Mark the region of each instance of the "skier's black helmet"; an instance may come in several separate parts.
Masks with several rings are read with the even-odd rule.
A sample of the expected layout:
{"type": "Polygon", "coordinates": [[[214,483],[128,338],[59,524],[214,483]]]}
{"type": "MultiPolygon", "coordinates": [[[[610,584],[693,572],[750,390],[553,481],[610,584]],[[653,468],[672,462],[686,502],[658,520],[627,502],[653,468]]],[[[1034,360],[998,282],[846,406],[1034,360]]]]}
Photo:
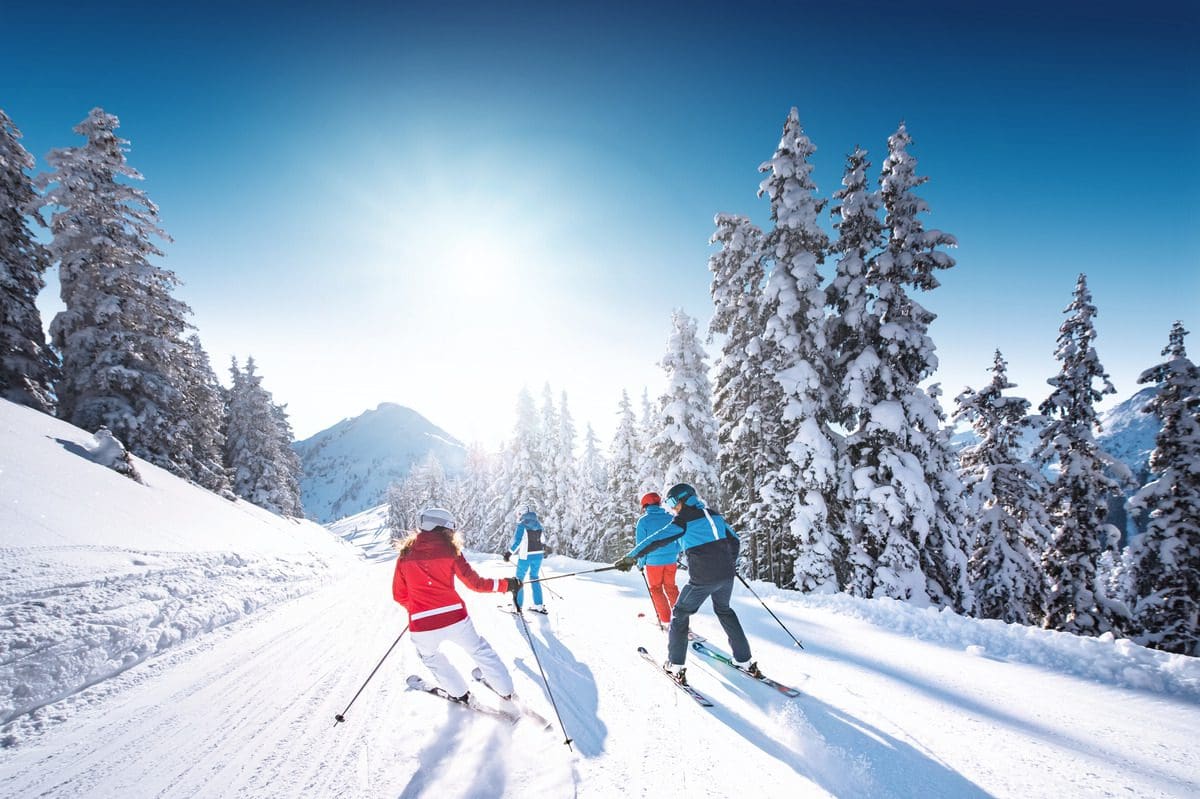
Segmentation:
{"type": "Polygon", "coordinates": [[[671,487],[667,492],[666,499],[668,506],[674,507],[682,503],[689,497],[696,496],[696,491],[690,484],[680,483],[671,487]]]}

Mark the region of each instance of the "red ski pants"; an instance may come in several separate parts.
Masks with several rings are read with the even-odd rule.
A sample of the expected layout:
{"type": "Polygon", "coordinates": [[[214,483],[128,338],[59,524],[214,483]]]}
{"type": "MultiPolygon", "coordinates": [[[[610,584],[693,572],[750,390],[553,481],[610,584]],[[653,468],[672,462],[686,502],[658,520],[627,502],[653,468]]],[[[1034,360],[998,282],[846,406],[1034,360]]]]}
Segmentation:
{"type": "Polygon", "coordinates": [[[679,593],[675,580],[677,566],[673,563],[664,565],[646,565],[645,572],[651,597],[660,621],[665,624],[669,623],[671,618],[671,611],[677,601],[679,593]]]}

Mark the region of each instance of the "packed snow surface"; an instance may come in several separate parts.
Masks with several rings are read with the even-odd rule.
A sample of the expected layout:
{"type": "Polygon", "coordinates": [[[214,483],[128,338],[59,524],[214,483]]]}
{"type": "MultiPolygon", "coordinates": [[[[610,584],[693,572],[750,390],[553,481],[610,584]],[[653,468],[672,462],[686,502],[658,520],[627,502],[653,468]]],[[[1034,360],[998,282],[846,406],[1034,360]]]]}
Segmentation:
{"type": "MultiPolygon", "coordinates": [[[[805,645],[801,650],[748,590],[738,584],[733,600],[763,670],[803,692],[793,700],[695,653],[688,660],[689,679],[715,706],[701,708],[634,652],[640,644],[663,659],[666,635],[655,625],[641,576],[605,570],[546,582],[549,615],[523,619],[501,611],[506,595],[463,593],[476,626],[509,665],[524,703],[554,723],[549,731],[527,719],[514,725],[406,688],[406,676],[426,673],[404,636],[347,712],[345,708],[404,628],[406,615],[390,598],[392,564],[379,511],[343,521],[334,534],[209,496],[139,461],[144,487],[81,457],[66,445],[84,446],[88,433],[0,404],[0,521],[4,608],[0,658],[9,721],[0,729],[0,797],[250,797],[824,797],[1187,797],[1200,795],[1200,770],[1194,738],[1200,726],[1200,661],[1131,645],[979,620],[897,602],[799,594],[752,582],[761,599],[805,645]],[[19,710],[25,694],[43,697],[35,711],[19,710]],[[180,629],[170,646],[157,645],[169,629],[180,629]],[[253,609],[239,603],[251,595],[264,599],[253,609]]],[[[729,651],[719,625],[706,606],[693,626],[716,647],[729,651]]],[[[512,574],[512,567],[490,552],[468,555],[485,577],[512,574]]],[[[598,565],[551,556],[544,577],[594,569],[598,565]]]]}

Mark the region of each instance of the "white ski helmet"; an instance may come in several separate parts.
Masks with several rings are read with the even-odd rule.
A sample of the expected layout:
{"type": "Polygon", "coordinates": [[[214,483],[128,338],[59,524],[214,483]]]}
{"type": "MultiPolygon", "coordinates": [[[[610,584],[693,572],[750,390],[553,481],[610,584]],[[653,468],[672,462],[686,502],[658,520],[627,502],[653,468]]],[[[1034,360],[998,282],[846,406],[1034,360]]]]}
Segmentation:
{"type": "Polygon", "coordinates": [[[432,507],[423,510],[420,516],[419,526],[422,531],[429,531],[438,527],[442,527],[450,529],[456,529],[456,522],[451,512],[443,508],[432,507]]]}

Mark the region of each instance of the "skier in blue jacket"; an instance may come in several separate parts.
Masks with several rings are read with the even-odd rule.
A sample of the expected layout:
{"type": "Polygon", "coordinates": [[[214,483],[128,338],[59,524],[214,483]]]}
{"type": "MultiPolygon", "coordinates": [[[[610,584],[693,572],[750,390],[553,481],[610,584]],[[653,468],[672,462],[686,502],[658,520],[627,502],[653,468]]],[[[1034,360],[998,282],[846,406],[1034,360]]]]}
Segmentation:
{"type": "Polygon", "coordinates": [[[686,683],[685,666],[690,616],[698,610],[705,599],[711,599],[712,606],[727,636],[736,665],[756,676],[761,674],[751,655],[749,643],[730,602],[735,573],[735,563],[740,544],[739,539],[717,510],[709,510],[691,485],[680,483],[668,490],[665,505],[675,515],[671,524],[637,544],[613,566],[626,572],[644,555],[678,540],[688,561],[689,581],[680,592],[672,614],[669,632],[668,661],[663,666],[679,682],[686,683]]]}
{"type": "MultiPolygon", "coordinates": [[[[666,545],[654,549],[638,558],[637,566],[645,575],[650,596],[661,625],[669,624],[672,610],[680,593],[676,583],[677,560],[681,550],[677,540],[666,545]]],[[[643,513],[635,526],[635,543],[640,543],[672,523],[673,518],[661,505],[662,500],[658,493],[650,492],[643,495],[640,501],[643,513]]]]}
{"type": "MultiPolygon", "coordinates": [[[[504,560],[508,561],[513,554],[518,554],[516,578],[521,583],[525,582],[527,573],[529,580],[537,581],[544,554],[542,540],[543,528],[534,509],[527,509],[522,515],[516,527],[512,544],[504,554],[504,560]]],[[[543,594],[540,582],[533,582],[532,587],[533,604],[530,610],[542,613],[546,612],[543,602],[543,594]]],[[[519,610],[522,606],[524,587],[516,592],[515,602],[519,610]]]]}

